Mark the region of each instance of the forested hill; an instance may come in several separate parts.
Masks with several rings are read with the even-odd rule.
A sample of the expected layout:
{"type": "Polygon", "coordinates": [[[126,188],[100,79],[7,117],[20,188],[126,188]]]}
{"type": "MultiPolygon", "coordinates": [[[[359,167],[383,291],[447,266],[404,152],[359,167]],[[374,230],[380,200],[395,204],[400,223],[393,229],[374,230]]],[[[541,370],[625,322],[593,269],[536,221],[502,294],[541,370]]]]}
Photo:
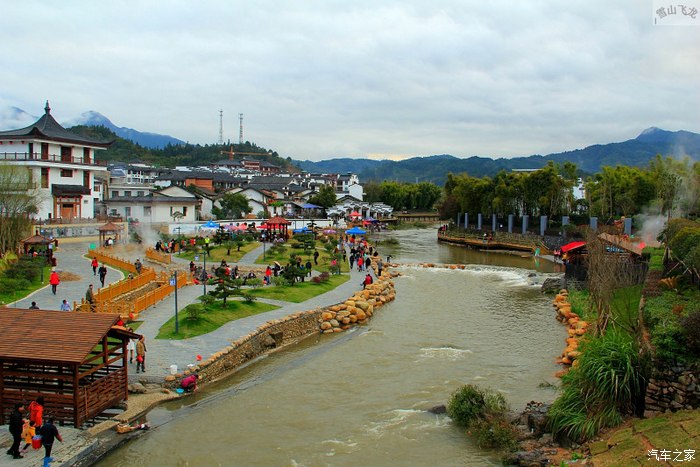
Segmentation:
{"type": "Polygon", "coordinates": [[[226,153],[222,155],[222,151],[230,151],[232,146],[234,151],[257,154],[246,154],[245,158],[264,160],[285,170],[297,171],[290,158],[284,159],[275,152],[259,147],[253,143],[247,142],[242,144],[224,145],[195,145],[189,144],[167,145],[161,149],[147,148],[117,136],[114,132],[103,126],[85,126],[81,125],[69,128],[70,131],[83,136],[103,141],[114,141],[106,151],[96,151],[96,159],[109,162],[142,162],[164,167],[187,166],[201,166],[208,165],[229,157],[226,153]]]}
{"type": "Polygon", "coordinates": [[[527,157],[505,158],[494,159],[483,157],[458,158],[450,155],[439,155],[413,158],[400,161],[378,161],[366,159],[337,159],[318,162],[305,161],[296,163],[302,169],[311,172],[321,172],[325,171],[358,173],[361,181],[374,180],[392,180],[408,182],[427,181],[443,186],[447,173],[465,172],[475,177],[492,176],[501,170],[541,168],[550,160],[560,163],[567,161],[574,162],[584,173],[597,173],[602,166],[626,165],[643,167],[657,155],[682,157],[686,155],[696,160],[700,160],[700,134],[684,131],[671,132],[655,128],[650,128],[641,133],[638,137],[624,142],[594,145],[582,149],[546,155],[535,155],[527,157]]]}

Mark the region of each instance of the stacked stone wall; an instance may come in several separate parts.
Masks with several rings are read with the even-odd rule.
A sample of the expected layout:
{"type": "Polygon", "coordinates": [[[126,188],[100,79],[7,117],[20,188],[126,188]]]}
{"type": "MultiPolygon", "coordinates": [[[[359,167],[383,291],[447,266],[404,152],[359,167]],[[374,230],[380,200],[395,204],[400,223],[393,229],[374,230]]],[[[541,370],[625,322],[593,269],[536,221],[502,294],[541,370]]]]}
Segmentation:
{"type": "Polygon", "coordinates": [[[657,413],[700,408],[700,367],[696,364],[687,366],[660,366],[655,368],[647,386],[645,401],[645,416],[652,416],[657,413]]]}

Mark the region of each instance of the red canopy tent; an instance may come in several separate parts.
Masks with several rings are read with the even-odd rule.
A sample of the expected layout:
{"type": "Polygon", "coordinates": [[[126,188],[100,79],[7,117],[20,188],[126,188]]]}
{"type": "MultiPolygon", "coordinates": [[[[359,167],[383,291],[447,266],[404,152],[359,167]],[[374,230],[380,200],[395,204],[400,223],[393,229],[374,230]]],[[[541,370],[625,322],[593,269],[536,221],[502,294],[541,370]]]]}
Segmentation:
{"type": "Polygon", "coordinates": [[[586,242],[582,241],[575,241],[567,244],[561,247],[562,254],[563,253],[564,253],[574,250],[578,249],[586,245],[586,242]]]}

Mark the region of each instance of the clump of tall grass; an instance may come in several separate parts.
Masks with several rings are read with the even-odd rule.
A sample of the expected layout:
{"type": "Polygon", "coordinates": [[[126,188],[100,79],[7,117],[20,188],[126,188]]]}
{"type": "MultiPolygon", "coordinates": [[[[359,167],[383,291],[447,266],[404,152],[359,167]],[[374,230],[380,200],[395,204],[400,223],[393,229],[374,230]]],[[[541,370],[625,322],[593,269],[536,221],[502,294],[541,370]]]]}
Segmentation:
{"type": "Polygon", "coordinates": [[[564,436],[578,443],[592,438],[603,428],[617,426],[622,422],[623,416],[637,412],[643,401],[646,384],[647,364],[646,359],[640,355],[638,347],[633,337],[628,333],[615,329],[609,329],[604,335],[590,338],[582,343],[581,350],[582,354],[577,363],[562,379],[563,394],[553,403],[549,413],[549,427],[556,436],[564,436]]]}
{"type": "Polygon", "coordinates": [[[495,448],[505,450],[514,450],[517,446],[516,430],[505,418],[505,413],[508,409],[508,405],[503,395],[487,388],[483,388],[473,385],[465,385],[453,392],[447,407],[447,412],[454,422],[467,428],[478,445],[483,448],[495,448]]]}

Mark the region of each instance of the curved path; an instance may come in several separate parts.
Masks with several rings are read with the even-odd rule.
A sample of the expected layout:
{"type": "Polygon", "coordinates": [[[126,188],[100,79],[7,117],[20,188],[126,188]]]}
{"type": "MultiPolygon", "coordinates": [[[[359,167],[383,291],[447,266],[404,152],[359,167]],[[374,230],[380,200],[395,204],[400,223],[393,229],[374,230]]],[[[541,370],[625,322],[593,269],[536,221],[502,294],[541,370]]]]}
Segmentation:
{"type": "MultiPolygon", "coordinates": [[[[229,322],[213,332],[193,338],[181,340],[161,340],[155,338],[161,326],[175,315],[175,296],[171,295],[159,303],[141,313],[143,321],[137,332],[145,336],[147,349],[145,373],[135,374],[136,364],[130,365],[130,380],[145,380],[151,382],[161,382],[170,372],[170,366],[175,364],[180,372],[190,364],[196,364],[196,356],[201,355],[204,359],[227,346],[233,341],[248,334],[266,322],[286,316],[293,313],[330,305],[344,301],[358,290],[365,273],[352,270],[351,279],[330,291],[301,303],[293,303],[261,298],[260,301],[276,305],[278,309],[229,322]]],[[[63,299],[67,299],[71,304],[84,296],[89,284],[93,283],[96,291],[99,286],[99,279],[93,275],[89,260],[84,256],[87,251],[88,243],[62,244],[56,252],[58,265],[56,269],[60,274],[65,270],[80,277],[76,281],[63,280],[59,286],[57,296],[53,295],[48,285],[26,297],[9,305],[13,307],[28,308],[34,300],[41,309],[58,310],[63,299]]],[[[203,294],[203,286],[192,285],[178,289],[178,310],[195,301],[203,294]]],[[[243,256],[237,264],[252,265],[264,251],[261,246],[243,256]]],[[[143,260],[143,252],[132,249],[115,251],[117,255],[131,261],[139,257],[143,260]]],[[[106,285],[124,278],[120,271],[108,267],[106,285]]],[[[173,255],[173,262],[187,268],[188,261],[173,255]]]]}

